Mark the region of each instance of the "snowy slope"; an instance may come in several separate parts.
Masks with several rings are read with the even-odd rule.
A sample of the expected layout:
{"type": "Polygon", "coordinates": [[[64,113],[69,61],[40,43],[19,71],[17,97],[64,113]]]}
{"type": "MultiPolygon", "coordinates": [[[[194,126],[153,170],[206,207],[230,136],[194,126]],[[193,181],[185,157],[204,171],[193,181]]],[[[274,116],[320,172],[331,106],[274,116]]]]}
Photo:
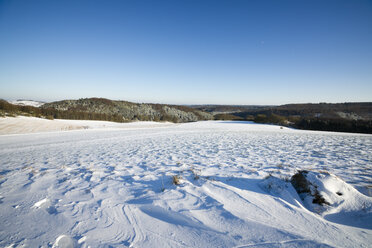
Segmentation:
{"type": "Polygon", "coordinates": [[[19,116],[15,117],[0,117],[0,135],[9,134],[33,133],[41,132],[62,131],[78,129],[83,129],[84,127],[83,125],[79,125],[79,123],[75,122],[65,122],[58,120],[49,120],[40,118],[32,117],[19,116]]]}
{"type": "Polygon", "coordinates": [[[78,120],[69,120],[57,119],[51,120],[33,117],[19,116],[15,117],[0,117],[0,135],[11,134],[35,133],[42,132],[65,131],[79,129],[106,129],[104,130],[113,129],[143,128],[162,127],[172,125],[171,123],[165,122],[142,122],[120,123],[104,121],[78,120]]]}
{"type": "Polygon", "coordinates": [[[36,101],[32,100],[16,100],[12,101],[10,101],[8,102],[15,105],[28,106],[39,107],[43,105],[45,102],[36,101]]]}
{"type": "Polygon", "coordinates": [[[97,129],[60,132],[0,136],[0,246],[27,247],[135,247],[370,247],[372,242],[371,210],[372,198],[366,195],[371,182],[372,136],[350,134],[303,131],[289,129],[271,125],[261,125],[243,122],[199,122],[165,126],[160,128],[133,126],[127,129],[97,129]],[[321,212],[313,211],[297,193],[288,180],[299,168],[311,171],[309,177],[331,204],[321,212]],[[180,176],[180,185],[171,184],[174,175],[180,176]],[[334,194],[341,190],[344,198],[335,198],[334,194]],[[331,174],[316,172],[320,170],[327,171],[331,174]]]}

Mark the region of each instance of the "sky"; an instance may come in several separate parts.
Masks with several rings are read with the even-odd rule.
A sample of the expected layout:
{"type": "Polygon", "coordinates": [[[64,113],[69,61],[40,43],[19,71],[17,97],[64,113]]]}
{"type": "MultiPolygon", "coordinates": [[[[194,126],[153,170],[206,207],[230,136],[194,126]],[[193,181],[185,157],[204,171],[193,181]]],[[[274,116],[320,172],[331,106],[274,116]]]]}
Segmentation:
{"type": "Polygon", "coordinates": [[[242,104],[273,105],[291,103],[346,102],[359,102],[372,101],[372,0],[292,0],[253,1],[238,0],[214,1],[192,0],[153,1],[131,0],[0,0],[0,98],[8,100],[25,99],[48,101],[97,97],[138,102],[181,104],[242,104]]]}

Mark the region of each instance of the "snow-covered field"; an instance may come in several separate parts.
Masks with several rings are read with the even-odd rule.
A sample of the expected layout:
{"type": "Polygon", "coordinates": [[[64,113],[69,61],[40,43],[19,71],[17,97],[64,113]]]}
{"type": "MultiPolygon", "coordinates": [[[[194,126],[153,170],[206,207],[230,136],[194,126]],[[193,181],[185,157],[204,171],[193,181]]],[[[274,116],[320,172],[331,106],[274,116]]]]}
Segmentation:
{"type": "Polygon", "coordinates": [[[143,122],[121,123],[102,121],[78,120],[67,120],[59,119],[51,120],[33,117],[19,116],[15,117],[8,117],[0,118],[0,135],[9,134],[35,133],[42,132],[65,131],[80,129],[117,129],[140,128],[147,128],[165,126],[169,126],[171,123],[149,122],[143,122]]]}
{"type": "Polygon", "coordinates": [[[0,135],[0,247],[220,247],[372,247],[372,201],[370,189],[372,176],[372,136],[352,134],[293,130],[271,125],[261,125],[244,122],[202,122],[182,124],[160,124],[128,123],[116,128],[83,124],[66,120],[67,125],[86,126],[91,128],[64,132],[49,132],[29,134],[0,135]],[[308,178],[329,204],[322,206],[314,204],[305,196],[299,196],[287,180],[299,169],[310,170],[308,178]],[[180,179],[180,185],[172,184],[172,177],[177,175],[180,179]]]}

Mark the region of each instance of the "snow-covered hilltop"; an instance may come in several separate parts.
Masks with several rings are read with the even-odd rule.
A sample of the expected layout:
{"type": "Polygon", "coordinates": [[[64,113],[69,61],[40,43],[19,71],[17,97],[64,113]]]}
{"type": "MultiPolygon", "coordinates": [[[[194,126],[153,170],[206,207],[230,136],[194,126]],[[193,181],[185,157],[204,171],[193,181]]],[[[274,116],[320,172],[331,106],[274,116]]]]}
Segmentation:
{"type": "Polygon", "coordinates": [[[47,103],[37,106],[39,103],[31,101],[15,101],[16,105],[4,100],[0,99],[0,117],[29,116],[51,119],[93,120],[113,121],[118,122],[143,121],[164,121],[179,123],[206,120],[213,120],[212,114],[185,106],[176,105],[158,104],[136,103],[124,101],[120,101],[101,98],[85,98],[76,100],[66,100],[47,103]]]}
{"type": "MultiPolygon", "coordinates": [[[[184,106],[175,105],[157,104],[136,103],[125,101],[118,101],[102,98],[84,98],[86,99],[70,100],[66,100],[48,103],[42,106],[45,109],[52,109],[65,119],[91,119],[87,113],[90,113],[94,115],[115,116],[114,121],[160,121],[185,122],[205,120],[209,120],[214,119],[212,115],[208,113],[195,109],[184,106]]],[[[104,121],[108,119],[100,119],[104,121]]]]}
{"type": "Polygon", "coordinates": [[[371,188],[372,136],[352,134],[295,130],[272,125],[263,125],[246,122],[207,122],[145,126],[140,123],[120,124],[124,126],[107,129],[103,125],[75,131],[0,136],[0,247],[23,247],[233,247],[370,247],[372,240],[372,207],[371,188]],[[291,178],[300,170],[305,170],[302,177],[292,185],[291,178]],[[318,193],[327,202],[321,205],[313,202],[318,193]]]}
{"type": "Polygon", "coordinates": [[[44,104],[46,103],[44,102],[37,101],[31,100],[15,100],[13,101],[9,101],[9,103],[16,105],[25,106],[40,107],[44,104]]]}

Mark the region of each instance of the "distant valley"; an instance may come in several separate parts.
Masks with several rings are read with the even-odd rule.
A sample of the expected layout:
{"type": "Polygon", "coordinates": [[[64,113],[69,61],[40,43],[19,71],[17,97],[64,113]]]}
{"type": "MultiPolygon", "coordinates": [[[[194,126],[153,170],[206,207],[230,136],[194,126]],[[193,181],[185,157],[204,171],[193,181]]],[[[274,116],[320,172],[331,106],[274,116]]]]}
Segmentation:
{"type": "Polygon", "coordinates": [[[214,113],[214,118],[218,120],[234,120],[253,121],[259,123],[268,123],[275,124],[308,130],[334,131],[345,132],[368,133],[372,133],[372,102],[362,102],[360,103],[329,103],[309,104],[291,104],[276,106],[229,106],[219,105],[195,106],[198,110],[214,113]]]}

